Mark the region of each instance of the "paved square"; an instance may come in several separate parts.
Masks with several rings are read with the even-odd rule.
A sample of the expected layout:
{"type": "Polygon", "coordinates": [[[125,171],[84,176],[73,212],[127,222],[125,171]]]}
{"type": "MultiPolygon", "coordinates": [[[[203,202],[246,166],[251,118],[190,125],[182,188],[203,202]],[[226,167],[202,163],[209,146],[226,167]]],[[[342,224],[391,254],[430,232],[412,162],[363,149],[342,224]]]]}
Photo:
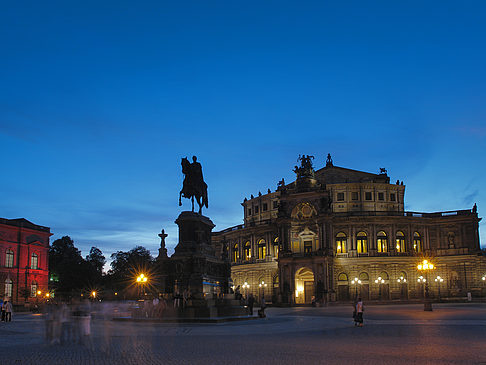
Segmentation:
{"type": "Polygon", "coordinates": [[[41,315],[15,314],[11,323],[0,323],[0,364],[253,364],[320,364],[325,363],[342,364],[486,364],[486,304],[482,303],[462,304],[434,304],[434,312],[423,312],[423,305],[366,306],[365,311],[365,327],[359,328],[353,327],[351,306],[316,308],[268,308],[266,319],[215,324],[179,324],[115,322],[92,319],[91,335],[85,344],[50,345],[45,343],[45,324],[41,315]]]}

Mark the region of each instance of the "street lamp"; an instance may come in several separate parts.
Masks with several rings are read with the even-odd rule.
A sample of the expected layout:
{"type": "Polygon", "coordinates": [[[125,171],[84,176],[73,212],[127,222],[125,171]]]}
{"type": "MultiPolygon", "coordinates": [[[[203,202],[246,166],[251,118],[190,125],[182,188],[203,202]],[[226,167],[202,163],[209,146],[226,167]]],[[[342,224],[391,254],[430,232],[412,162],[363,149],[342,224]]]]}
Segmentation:
{"type": "Polygon", "coordinates": [[[96,295],[97,295],[96,291],[92,291],[91,294],[92,298],[95,299],[96,299],[96,295]]]}
{"type": "Polygon", "coordinates": [[[436,281],[438,285],[438,298],[440,302],[441,296],[440,289],[440,285],[444,280],[441,276],[437,276],[435,279],[435,283],[436,281]]]}
{"type": "Polygon", "coordinates": [[[246,282],[246,280],[242,286],[245,290],[245,295],[247,299],[248,296],[248,288],[251,286],[246,282]]]}
{"type": "Polygon", "coordinates": [[[142,290],[143,292],[144,286],[148,280],[148,279],[142,272],[136,279],[137,283],[139,286],[139,298],[141,295],[142,290]]]}
{"type": "Polygon", "coordinates": [[[405,277],[401,276],[397,279],[397,281],[400,286],[400,290],[401,298],[403,299],[408,297],[408,296],[406,292],[406,286],[405,286],[407,281],[405,277]]]}
{"type": "Polygon", "coordinates": [[[356,277],[350,282],[354,285],[355,285],[355,296],[357,299],[358,295],[358,285],[361,285],[362,282],[356,277]]]}
{"type": "Polygon", "coordinates": [[[385,282],[385,281],[381,276],[379,277],[375,280],[376,285],[377,284],[379,284],[379,297],[381,301],[382,299],[382,284],[386,283],[385,282]]]}
{"type": "Polygon", "coordinates": [[[425,282],[425,296],[424,307],[424,311],[432,311],[432,306],[431,302],[429,298],[429,294],[427,276],[428,271],[431,270],[435,269],[435,265],[429,262],[427,261],[429,260],[424,259],[421,263],[417,265],[417,269],[425,274],[425,279],[424,277],[423,282],[425,282]]]}
{"type": "Polygon", "coordinates": [[[267,284],[262,280],[260,284],[259,285],[259,286],[262,290],[262,296],[264,299],[265,293],[265,287],[267,287],[267,284]]]}

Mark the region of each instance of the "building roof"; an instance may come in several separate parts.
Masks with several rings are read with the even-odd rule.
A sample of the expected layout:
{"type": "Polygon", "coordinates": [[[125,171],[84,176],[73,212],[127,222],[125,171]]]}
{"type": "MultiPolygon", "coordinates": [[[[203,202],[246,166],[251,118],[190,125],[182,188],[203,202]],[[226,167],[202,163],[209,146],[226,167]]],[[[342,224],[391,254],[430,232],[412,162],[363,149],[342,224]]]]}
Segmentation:
{"type": "Polygon", "coordinates": [[[315,172],[315,177],[320,183],[325,184],[353,183],[371,182],[376,183],[389,183],[390,179],[386,173],[386,172],[378,174],[370,173],[346,168],[330,165],[332,166],[327,166],[320,169],[315,172]]]}
{"type": "Polygon", "coordinates": [[[46,232],[50,233],[50,229],[51,228],[38,225],[35,224],[29,221],[24,218],[8,219],[4,218],[0,218],[0,224],[2,224],[19,227],[26,228],[34,230],[46,232]]]}

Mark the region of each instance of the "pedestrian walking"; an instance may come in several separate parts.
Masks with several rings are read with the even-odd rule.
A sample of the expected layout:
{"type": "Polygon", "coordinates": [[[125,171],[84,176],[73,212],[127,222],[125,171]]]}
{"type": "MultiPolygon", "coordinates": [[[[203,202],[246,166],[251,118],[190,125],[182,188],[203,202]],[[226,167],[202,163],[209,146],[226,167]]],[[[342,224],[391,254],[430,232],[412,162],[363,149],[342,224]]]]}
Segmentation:
{"type": "Polygon", "coordinates": [[[362,327],[363,327],[363,316],[364,306],[361,298],[358,298],[358,300],[355,306],[355,326],[362,327]]]}
{"type": "Polygon", "coordinates": [[[259,311],[258,309],[258,315],[260,318],[264,318],[266,317],[265,310],[266,306],[266,302],[264,297],[262,294],[261,303],[261,307],[259,311]]]}
{"type": "Polygon", "coordinates": [[[5,305],[5,322],[11,322],[12,315],[13,309],[13,307],[11,301],[5,301],[3,305],[4,307],[5,305]]]}
{"type": "Polygon", "coordinates": [[[255,298],[254,300],[253,294],[250,293],[248,299],[248,307],[249,315],[252,316],[253,314],[253,309],[255,298]]]}

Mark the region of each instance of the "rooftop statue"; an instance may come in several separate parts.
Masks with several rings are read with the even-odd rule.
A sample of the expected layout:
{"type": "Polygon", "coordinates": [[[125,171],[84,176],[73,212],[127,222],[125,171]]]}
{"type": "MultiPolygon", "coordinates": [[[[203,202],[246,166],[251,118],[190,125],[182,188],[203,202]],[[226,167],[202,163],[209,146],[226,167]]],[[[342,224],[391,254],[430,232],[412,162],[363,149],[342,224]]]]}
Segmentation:
{"type": "Polygon", "coordinates": [[[314,160],[314,156],[308,155],[303,155],[301,156],[299,155],[298,161],[302,162],[300,167],[296,166],[295,167],[293,171],[297,174],[297,178],[308,177],[314,177],[314,171],[312,161],[313,158],[314,160]]]}
{"type": "Polygon", "coordinates": [[[191,199],[192,205],[192,212],[194,212],[194,197],[199,205],[199,214],[201,214],[203,205],[208,208],[207,184],[203,180],[202,168],[201,164],[197,160],[197,156],[192,156],[193,161],[191,164],[186,157],[182,159],[181,163],[182,167],[182,171],[185,176],[183,182],[183,186],[179,196],[179,206],[182,205],[181,197],[191,199]]]}
{"type": "Polygon", "coordinates": [[[333,161],[330,153],[328,153],[326,163],[326,167],[332,167],[333,165],[333,161]]]}

